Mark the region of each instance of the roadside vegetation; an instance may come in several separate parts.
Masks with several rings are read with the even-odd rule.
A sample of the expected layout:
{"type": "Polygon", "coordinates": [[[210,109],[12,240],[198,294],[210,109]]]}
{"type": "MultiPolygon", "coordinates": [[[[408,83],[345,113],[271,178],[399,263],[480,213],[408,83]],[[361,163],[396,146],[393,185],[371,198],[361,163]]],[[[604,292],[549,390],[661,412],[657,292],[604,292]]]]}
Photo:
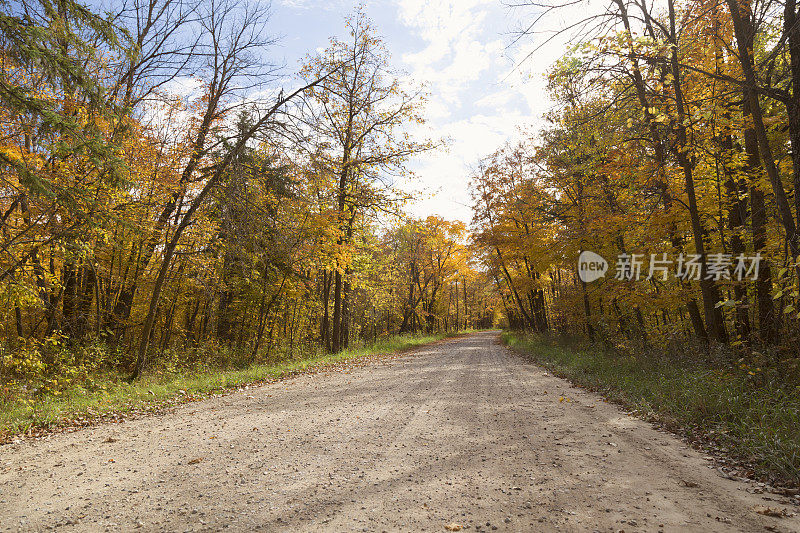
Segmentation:
{"type": "Polygon", "coordinates": [[[800,481],[800,383],[793,375],[773,366],[755,366],[742,360],[732,366],[727,351],[709,352],[699,345],[671,346],[669,350],[628,350],[614,349],[584,340],[549,335],[504,333],[503,340],[508,345],[554,373],[590,390],[596,391],[642,416],[705,446],[708,450],[733,460],[743,474],[781,484],[797,485],[800,481]]]}
{"type": "MultiPolygon", "coordinates": [[[[554,104],[542,128],[504,145],[474,168],[472,238],[497,286],[509,328],[530,334],[508,337],[508,341],[555,371],[699,439],[747,465],[755,475],[800,481],[800,400],[800,168],[800,13],[795,2],[678,0],[651,3],[616,0],[575,24],[584,30],[547,73],[548,92],[554,104]],[[561,337],[588,340],[563,342],[561,337]]],[[[536,19],[521,38],[538,38],[536,19]]],[[[555,2],[551,11],[568,10],[568,2],[555,2]]]]}
{"type": "Polygon", "coordinates": [[[416,218],[403,211],[409,195],[393,184],[399,177],[413,178],[407,166],[411,157],[439,147],[437,140],[413,137],[408,130],[424,123],[425,93],[396,69],[376,27],[360,7],[344,21],[344,30],[290,71],[276,65],[269,6],[238,0],[146,0],[140,3],[113,2],[102,12],[75,0],[0,2],[0,317],[0,430],[4,435],[74,419],[127,410],[264,379],[367,354],[396,350],[466,328],[491,326],[499,319],[496,293],[487,273],[472,259],[465,223],[436,216],[416,218]]]}
{"type": "MultiPolygon", "coordinates": [[[[44,431],[63,426],[81,426],[105,419],[117,419],[128,414],[146,411],[205,397],[211,394],[276,380],[300,373],[310,372],[356,362],[360,359],[399,352],[441,339],[452,334],[439,333],[428,335],[398,335],[384,338],[368,344],[354,345],[333,355],[322,350],[285,357],[259,363],[251,363],[249,356],[233,353],[219,353],[213,358],[204,353],[193,355],[193,362],[179,360],[177,356],[172,359],[162,359],[161,366],[137,380],[130,381],[128,372],[110,369],[88,371],[82,374],[74,373],[71,379],[63,378],[60,386],[57,378],[40,382],[38,387],[55,387],[43,391],[33,387],[22,393],[0,395],[0,443],[7,442],[20,433],[44,431]]],[[[95,349],[112,359],[111,351],[101,347],[95,349]]]]}

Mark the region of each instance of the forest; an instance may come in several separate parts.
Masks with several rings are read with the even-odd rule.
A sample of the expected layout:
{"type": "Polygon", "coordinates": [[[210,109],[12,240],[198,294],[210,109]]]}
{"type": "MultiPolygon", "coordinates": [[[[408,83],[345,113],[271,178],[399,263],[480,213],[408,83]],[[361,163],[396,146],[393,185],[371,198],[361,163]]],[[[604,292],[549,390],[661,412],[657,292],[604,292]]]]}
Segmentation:
{"type": "Polygon", "coordinates": [[[796,377],[798,350],[798,278],[800,203],[800,121],[800,33],[795,2],[670,1],[663,4],[614,0],[604,12],[574,22],[590,29],[548,72],[548,89],[557,106],[547,116],[548,126],[502,147],[481,162],[474,174],[474,241],[499,289],[509,322],[518,329],[575,333],[614,345],[679,345],[687,341],[731,347],[730,353],[768,353],[768,363],[781,363],[796,377]],[[609,270],[601,280],[587,283],[578,276],[578,255],[587,250],[606,258],[609,270]]]}
{"type": "Polygon", "coordinates": [[[787,0],[345,0],[0,0],[0,528],[36,531],[67,526],[80,531],[795,531],[800,523],[800,5],[787,0]]]}
{"type": "Polygon", "coordinates": [[[346,22],[348,35],[331,39],[327,49],[308,55],[296,75],[288,81],[270,61],[269,11],[253,3],[219,0],[157,0],[119,4],[116,11],[102,14],[72,0],[2,2],[0,72],[0,300],[0,385],[5,399],[56,394],[106,371],[134,377],[164,369],[238,367],[339,351],[395,335],[428,334],[491,326],[497,321],[496,295],[485,271],[472,261],[465,224],[435,216],[416,218],[403,211],[411,196],[393,185],[414,155],[439,148],[440,141],[412,138],[408,126],[423,123],[424,88],[404,85],[371,21],[358,9],[346,22]]]}
{"type": "Polygon", "coordinates": [[[532,16],[514,38],[530,48],[515,69],[539,62],[542,18],[565,12],[567,46],[546,72],[546,93],[553,104],[540,123],[517,123],[519,134],[464,161],[463,187],[471,191],[472,221],[413,215],[416,196],[401,181],[436,187],[439,176],[416,174],[416,158],[444,155],[449,139],[425,134],[431,93],[401,70],[363,5],[345,20],[346,31],[307,55],[294,71],[272,60],[275,45],[268,8],[241,0],[133,0],[102,9],[72,0],[0,0],[0,410],[9,413],[0,430],[9,433],[63,418],[62,407],[47,411],[59,395],[80,406],[127,405],[127,397],[164,399],[188,388],[177,377],[196,376],[205,392],[260,379],[280,369],[381,346],[390,351],[470,330],[503,328],[506,343],[526,345],[545,364],[596,389],[624,391],[619,401],[714,433],[749,461],[756,454],[762,471],[797,480],[800,415],[800,97],[800,28],[796,1],[611,0],[601,9],[583,9],[581,2],[521,3],[512,9],[532,16]],[[585,351],[551,352],[580,343],[585,351]]]}
{"type": "MultiPolygon", "coordinates": [[[[561,31],[580,35],[546,74],[547,91],[555,104],[546,116],[546,125],[505,144],[479,162],[472,175],[474,216],[471,232],[473,250],[494,281],[511,332],[503,333],[506,341],[552,371],[625,406],[630,411],[682,435],[688,441],[737,464],[740,475],[796,485],[800,476],[800,345],[798,281],[800,269],[800,26],[796,1],[670,0],[663,2],[613,0],[594,11],[569,2],[539,4],[541,15],[566,10],[574,15],[561,31]]],[[[537,37],[536,20],[521,36],[537,37]]]]}

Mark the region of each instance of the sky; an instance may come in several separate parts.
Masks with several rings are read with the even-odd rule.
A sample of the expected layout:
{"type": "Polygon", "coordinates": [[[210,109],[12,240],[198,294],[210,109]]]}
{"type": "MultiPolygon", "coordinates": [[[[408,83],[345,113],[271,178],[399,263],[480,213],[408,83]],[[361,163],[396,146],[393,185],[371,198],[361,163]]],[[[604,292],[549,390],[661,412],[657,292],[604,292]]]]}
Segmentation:
{"type": "MultiPolygon", "coordinates": [[[[376,0],[364,4],[364,8],[392,55],[392,66],[417,83],[424,84],[429,94],[425,127],[432,138],[445,138],[447,148],[415,157],[408,165],[415,178],[400,181],[399,186],[414,193],[416,199],[407,209],[415,216],[439,215],[450,220],[471,221],[469,175],[479,160],[497,150],[507,141],[519,138],[522,130],[537,130],[542,124],[540,116],[551,108],[545,89],[544,72],[563,50],[563,43],[552,42],[525,61],[521,61],[533,48],[541,43],[542,35],[526,37],[513,45],[518,28],[534,14],[532,8],[509,8],[499,0],[376,0]]],[[[344,18],[355,10],[357,2],[342,0],[273,0],[270,26],[276,29],[280,39],[274,52],[283,59],[289,72],[296,71],[304,56],[326,46],[331,35],[345,36],[344,18]]],[[[548,27],[557,28],[565,20],[548,20],[548,27]]]]}

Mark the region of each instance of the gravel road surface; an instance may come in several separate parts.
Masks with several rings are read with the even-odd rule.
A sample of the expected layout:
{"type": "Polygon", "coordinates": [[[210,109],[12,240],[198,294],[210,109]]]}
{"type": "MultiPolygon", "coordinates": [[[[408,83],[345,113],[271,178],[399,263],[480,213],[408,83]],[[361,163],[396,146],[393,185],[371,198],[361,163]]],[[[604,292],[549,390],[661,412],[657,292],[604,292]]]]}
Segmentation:
{"type": "Polygon", "coordinates": [[[782,497],[761,491],[757,484],[725,479],[702,454],[687,447],[682,441],[553,376],[502,347],[497,333],[480,333],[436,343],[399,356],[347,369],[308,375],[182,406],[171,412],[0,447],[0,531],[189,531],[520,531],[800,531],[800,518],[763,516],[765,509],[798,511],[782,497]]]}

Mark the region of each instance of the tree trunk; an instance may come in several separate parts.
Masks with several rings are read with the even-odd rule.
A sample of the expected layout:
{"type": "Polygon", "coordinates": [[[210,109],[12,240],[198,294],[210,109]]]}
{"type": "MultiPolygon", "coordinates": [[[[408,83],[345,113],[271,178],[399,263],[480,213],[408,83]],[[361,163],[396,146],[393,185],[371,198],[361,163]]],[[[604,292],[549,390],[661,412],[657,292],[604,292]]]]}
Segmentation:
{"type": "Polygon", "coordinates": [[[721,308],[716,305],[720,300],[720,295],[717,285],[710,279],[706,279],[707,265],[704,240],[705,231],[699,213],[694,185],[693,172],[694,165],[687,154],[689,148],[685,124],[685,106],[681,83],[681,73],[678,58],[678,50],[677,35],[675,25],[675,17],[674,0],[669,1],[670,36],[672,43],[671,62],[675,100],[677,112],[676,139],[678,145],[675,150],[679,163],[683,170],[685,190],[687,198],[696,252],[701,258],[701,276],[700,285],[706,322],[711,336],[720,343],[728,343],[728,338],[722,314],[721,308]]]}
{"type": "Polygon", "coordinates": [[[345,272],[343,287],[341,317],[341,332],[339,340],[341,349],[346,349],[349,347],[350,333],[350,321],[351,317],[350,304],[351,289],[350,284],[350,270],[348,267],[345,272]]]}
{"type": "MultiPolygon", "coordinates": [[[[764,261],[760,266],[759,276],[755,281],[756,296],[759,324],[759,336],[762,342],[769,344],[774,342],[776,334],[774,307],[771,293],[772,289],[771,270],[768,262],[764,261]]],[[[755,253],[760,253],[765,250],[767,237],[766,232],[767,217],[766,212],[764,194],[756,185],[750,185],[750,204],[753,248],[755,253]]],[[[757,179],[760,166],[760,153],[755,131],[753,127],[746,127],[743,133],[747,158],[747,166],[746,171],[755,183],[757,179]]],[[[743,115],[745,124],[752,124],[752,116],[750,102],[746,97],[743,104],[743,115]]]]}
{"type": "Polygon", "coordinates": [[[708,341],[708,335],[703,322],[696,300],[693,298],[688,301],[686,306],[689,313],[691,322],[696,336],[704,341],[708,341]]]}
{"type": "Polygon", "coordinates": [[[334,290],[334,303],[332,331],[331,353],[338,353],[341,349],[341,332],[342,310],[342,276],[341,271],[337,269],[335,273],[334,290]]]}
{"type": "Polygon", "coordinates": [[[329,354],[332,350],[331,344],[329,318],[329,310],[330,290],[332,282],[332,278],[327,270],[323,270],[322,293],[323,314],[320,327],[320,343],[329,354]]]}
{"type": "Polygon", "coordinates": [[[595,340],[595,332],[591,322],[591,310],[589,297],[586,282],[581,281],[581,285],[583,301],[585,323],[586,331],[590,339],[593,341],[595,340]]]}
{"type": "Polygon", "coordinates": [[[793,171],[793,179],[795,195],[795,217],[800,222],[800,170],[800,30],[797,9],[796,0],[785,0],[784,11],[784,31],[787,35],[787,40],[790,56],[791,81],[792,95],[786,100],[786,105],[793,171]]]}
{"type": "Polygon", "coordinates": [[[739,59],[745,79],[744,87],[745,97],[750,106],[750,112],[755,135],[763,164],[770,181],[782,224],[785,230],[787,242],[793,257],[797,257],[800,252],[798,244],[796,223],[793,217],[768,139],[764,123],[762,109],[758,99],[757,82],[752,54],[754,29],[749,3],[738,4],[738,0],[726,0],[731,14],[739,59]]]}

